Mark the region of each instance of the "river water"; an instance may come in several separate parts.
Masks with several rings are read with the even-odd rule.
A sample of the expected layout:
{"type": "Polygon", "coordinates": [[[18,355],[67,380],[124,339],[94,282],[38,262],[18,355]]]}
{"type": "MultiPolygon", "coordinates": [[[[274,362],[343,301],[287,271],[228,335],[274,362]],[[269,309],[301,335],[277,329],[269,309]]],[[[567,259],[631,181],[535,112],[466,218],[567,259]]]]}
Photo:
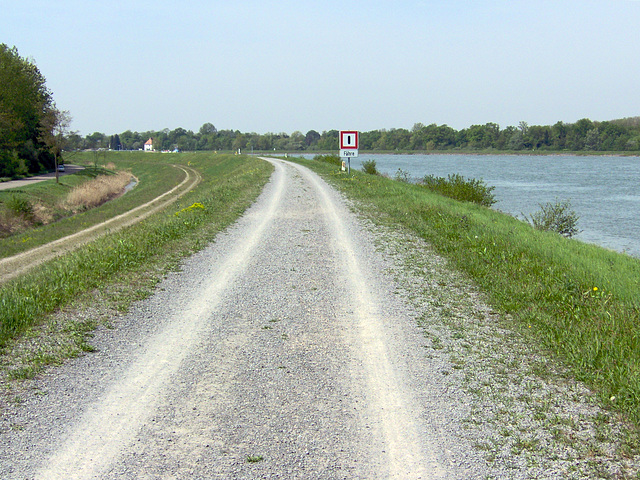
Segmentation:
{"type": "Polygon", "coordinates": [[[640,157],[564,156],[560,155],[540,156],[498,155],[399,155],[361,154],[358,158],[351,158],[351,168],[360,170],[364,161],[375,160],[378,171],[394,178],[399,168],[417,180],[429,174],[442,177],[457,173],[467,178],[482,179],[487,185],[495,187],[494,194],[497,201],[493,208],[521,218],[539,210],[542,203],[569,200],[572,207],[579,216],[578,227],[582,231],[576,238],[640,258],[640,157]]]}

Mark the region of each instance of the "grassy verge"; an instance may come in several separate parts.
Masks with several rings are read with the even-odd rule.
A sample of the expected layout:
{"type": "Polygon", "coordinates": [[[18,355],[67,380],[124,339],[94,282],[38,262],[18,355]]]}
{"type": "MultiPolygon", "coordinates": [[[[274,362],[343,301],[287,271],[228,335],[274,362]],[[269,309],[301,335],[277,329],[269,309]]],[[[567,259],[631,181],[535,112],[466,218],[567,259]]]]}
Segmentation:
{"type": "MultiPolygon", "coordinates": [[[[193,190],[167,209],[131,227],[101,238],[69,254],[35,268],[27,275],[2,285],[0,289],[0,348],[6,351],[14,346],[16,338],[27,336],[48,322],[52,314],[61,310],[78,309],[96,302],[96,297],[110,303],[118,310],[126,309],[133,300],[146,296],[167,269],[172,268],[182,258],[206,246],[217,233],[235,221],[255,199],[270,176],[272,168],[268,163],[246,156],[214,155],[209,153],[156,156],[148,156],[144,159],[124,153],[114,155],[110,160],[120,168],[131,166],[133,162],[150,162],[145,165],[137,165],[142,191],[134,199],[124,200],[128,194],[121,198],[126,205],[143,203],[156,194],[146,195],[166,180],[157,178],[171,172],[172,178],[169,183],[175,183],[177,172],[167,164],[182,163],[198,170],[203,175],[203,181],[193,190]],[[155,186],[145,189],[146,180],[155,186]]],[[[80,348],[84,349],[83,334],[94,325],[89,319],[83,325],[63,326],[71,336],[79,337],[80,348]]],[[[111,206],[111,216],[123,206],[111,206]]],[[[37,364],[38,357],[50,358],[37,352],[33,357],[37,364]]],[[[29,375],[34,372],[33,363],[27,368],[29,375]]]]}
{"type": "Polygon", "coordinates": [[[108,152],[106,159],[111,168],[95,167],[92,162],[93,157],[88,154],[77,154],[72,158],[73,164],[86,165],[87,169],[77,174],[61,177],[58,185],[53,179],[18,189],[0,191],[0,202],[6,202],[15,196],[28,201],[35,205],[45,205],[49,209],[54,211],[55,222],[29,229],[21,233],[0,239],[0,258],[11,256],[76,232],[114,217],[150,200],[169,190],[182,181],[184,173],[170,164],[182,161],[176,156],[163,157],[161,163],[156,156],[155,162],[137,152],[108,152]],[[138,185],[127,194],[106,203],[100,206],[75,215],[58,207],[73,189],[96,178],[97,175],[112,173],[114,168],[120,171],[127,171],[139,179],[138,185]]]}
{"type": "Polygon", "coordinates": [[[426,240],[442,255],[450,260],[455,267],[469,275],[486,294],[493,306],[512,322],[514,328],[525,330],[527,335],[569,366],[575,376],[596,391],[603,403],[627,413],[636,423],[640,422],[640,260],[546,232],[541,232],[510,216],[474,204],[456,201],[435,194],[422,187],[359,172],[346,176],[325,163],[304,160],[300,162],[324,175],[351,198],[357,200],[364,211],[377,221],[390,225],[402,225],[426,240]]]}

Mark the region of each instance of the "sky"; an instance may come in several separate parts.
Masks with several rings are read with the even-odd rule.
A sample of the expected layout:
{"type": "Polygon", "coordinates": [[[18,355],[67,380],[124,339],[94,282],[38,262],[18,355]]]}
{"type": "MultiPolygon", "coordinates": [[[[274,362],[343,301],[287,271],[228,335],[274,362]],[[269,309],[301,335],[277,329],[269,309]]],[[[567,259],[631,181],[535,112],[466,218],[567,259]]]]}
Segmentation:
{"type": "Polygon", "coordinates": [[[531,125],[551,125],[559,121],[572,123],[582,118],[601,121],[640,115],[640,0],[436,0],[432,1],[266,0],[186,0],[182,2],[130,0],[0,0],[0,42],[17,48],[20,55],[33,60],[45,78],[59,109],[69,111],[73,119],[71,127],[82,135],[183,128],[197,132],[207,121],[221,128],[255,133],[339,130],[411,129],[415,123],[448,125],[456,129],[493,122],[504,128],[524,121],[531,125]]]}

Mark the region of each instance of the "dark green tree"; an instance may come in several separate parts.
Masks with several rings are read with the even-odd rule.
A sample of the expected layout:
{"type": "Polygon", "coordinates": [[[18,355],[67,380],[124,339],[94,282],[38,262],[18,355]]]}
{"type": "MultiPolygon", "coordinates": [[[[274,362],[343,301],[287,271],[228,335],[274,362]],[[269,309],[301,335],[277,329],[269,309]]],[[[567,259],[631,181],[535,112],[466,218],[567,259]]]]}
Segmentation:
{"type": "Polygon", "coordinates": [[[121,150],[122,146],[120,138],[118,134],[114,134],[116,135],[111,136],[109,143],[109,148],[112,150],[121,150]]]}
{"type": "Polygon", "coordinates": [[[34,172],[54,167],[54,160],[43,140],[42,133],[43,122],[54,108],[51,92],[47,89],[45,79],[37,67],[32,61],[22,58],[15,47],[10,48],[5,44],[0,44],[0,175],[9,176],[34,172]]]}
{"type": "Polygon", "coordinates": [[[305,138],[305,144],[307,148],[312,147],[313,147],[317,144],[321,137],[319,133],[314,130],[310,130],[306,133],[305,138]]]}

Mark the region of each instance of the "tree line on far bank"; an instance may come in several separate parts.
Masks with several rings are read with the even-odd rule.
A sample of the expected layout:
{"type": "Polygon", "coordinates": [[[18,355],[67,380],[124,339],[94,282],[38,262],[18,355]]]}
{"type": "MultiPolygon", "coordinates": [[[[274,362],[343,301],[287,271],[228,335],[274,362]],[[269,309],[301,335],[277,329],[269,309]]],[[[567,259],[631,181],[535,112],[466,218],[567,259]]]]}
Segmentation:
{"type": "MultiPolygon", "coordinates": [[[[384,129],[360,132],[359,148],[363,151],[446,151],[454,150],[475,151],[495,150],[500,151],[558,151],[608,151],[631,152],[640,151],[640,116],[609,121],[592,121],[585,118],[573,123],[558,122],[551,126],[530,125],[521,121],[517,127],[511,126],[502,129],[498,124],[473,125],[468,128],[457,130],[446,125],[416,123],[410,130],[402,128],[384,129]]],[[[154,149],[158,151],[185,151],[206,150],[251,152],[258,151],[301,152],[338,151],[338,130],[318,132],[312,129],[305,134],[299,131],[291,133],[244,133],[237,130],[217,130],[212,123],[206,123],[196,132],[182,128],[140,132],[127,131],[112,135],[95,132],[84,137],[72,132],[67,138],[67,150],[99,149],[124,150],[141,150],[148,139],[152,137],[154,149]]]]}
{"type": "MultiPolygon", "coordinates": [[[[222,151],[337,152],[339,130],[281,133],[244,133],[237,130],[219,130],[211,123],[206,123],[196,132],[182,128],[140,132],[127,131],[109,136],[96,132],[84,137],[68,129],[71,119],[67,112],[58,110],[43,76],[33,61],[20,56],[16,48],[0,43],[0,177],[19,177],[56,168],[63,150],[142,150],[147,139],[152,138],[154,150],[164,151],[197,151],[201,150],[222,151]]],[[[574,123],[558,122],[551,126],[530,126],[525,122],[502,129],[498,124],[475,125],[459,130],[443,125],[417,123],[410,130],[402,128],[384,129],[361,132],[359,147],[361,151],[501,151],[597,151],[640,152],[640,116],[617,120],[597,122],[584,118],[574,123]]]]}

